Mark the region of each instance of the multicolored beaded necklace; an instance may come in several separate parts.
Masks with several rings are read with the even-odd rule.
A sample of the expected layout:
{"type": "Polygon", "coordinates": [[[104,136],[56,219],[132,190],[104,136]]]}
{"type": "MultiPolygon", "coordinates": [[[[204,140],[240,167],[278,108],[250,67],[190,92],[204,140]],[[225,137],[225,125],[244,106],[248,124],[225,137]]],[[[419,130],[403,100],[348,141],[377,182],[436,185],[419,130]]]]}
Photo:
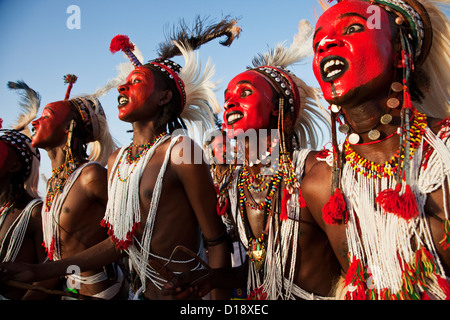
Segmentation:
{"type": "Polygon", "coordinates": [[[266,236],[264,232],[258,237],[254,236],[250,230],[246,215],[246,206],[254,210],[265,211],[264,222],[267,225],[268,216],[272,207],[272,202],[277,190],[280,187],[283,175],[283,169],[280,165],[276,173],[272,166],[270,169],[273,173],[267,182],[266,176],[259,173],[255,175],[250,174],[246,165],[244,166],[238,177],[239,205],[241,217],[243,223],[247,230],[248,248],[248,254],[257,271],[261,269],[265,260],[266,252],[266,236]],[[267,194],[263,202],[257,203],[253,198],[251,194],[251,190],[259,193],[267,190],[267,194]],[[251,184],[256,180],[261,180],[260,186],[256,187],[251,184]],[[248,191],[249,197],[248,199],[245,193],[246,188],[248,191]]]}
{"type": "MultiPolygon", "coordinates": [[[[129,174],[130,176],[134,171],[135,169],[137,164],[141,158],[147,154],[148,150],[154,145],[162,138],[167,135],[167,132],[163,132],[150,142],[145,144],[139,144],[139,145],[132,143],[127,147],[126,153],[127,155],[126,160],[126,164],[133,164],[133,168],[129,174]],[[142,148],[135,156],[132,156],[132,149],[133,147],[142,148]]],[[[124,182],[128,180],[129,176],[124,178],[121,176],[120,171],[120,164],[122,163],[122,159],[119,159],[119,162],[117,168],[117,174],[119,181],[124,182]]]]}
{"type": "Polygon", "coordinates": [[[255,181],[259,176],[259,178],[263,177],[259,174],[252,176],[245,165],[240,173],[238,181],[239,199],[240,207],[243,208],[246,206],[251,208],[254,210],[264,210],[265,206],[269,211],[272,204],[272,200],[274,195],[278,188],[282,179],[283,173],[282,169],[279,169],[276,173],[271,175],[270,179],[267,183],[264,179],[261,185],[263,186],[256,187],[252,186],[251,182],[255,181]],[[261,192],[269,189],[269,190],[264,201],[260,203],[256,203],[253,198],[248,199],[245,194],[245,188],[250,191],[250,189],[254,190],[257,192],[261,192]]]}
{"type": "MultiPolygon", "coordinates": [[[[403,157],[400,156],[401,152],[405,147],[405,140],[402,146],[397,151],[391,159],[382,164],[375,163],[361,156],[355,152],[347,138],[344,144],[344,153],[346,162],[350,165],[355,172],[366,177],[375,179],[395,175],[403,165],[403,157]]],[[[413,123],[410,130],[410,146],[409,157],[411,158],[419,146],[423,137],[427,123],[427,119],[426,115],[418,112],[414,113],[413,123]]]]}
{"type": "Polygon", "coordinates": [[[0,213],[0,218],[4,216],[10,212],[14,205],[14,202],[8,201],[2,208],[1,206],[0,213]]]}
{"type": "Polygon", "coordinates": [[[51,178],[47,181],[47,191],[45,204],[46,206],[46,212],[50,209],[54,200],[55,196],[62,191],[66,182],[69,177],[83,161],[80,157],[76,157],[71,159],[67,162],[56,168],[52,170],[52,174],[51,178]],[[62,178],[57,177],[62,171],[64,174],[62,178]]]}

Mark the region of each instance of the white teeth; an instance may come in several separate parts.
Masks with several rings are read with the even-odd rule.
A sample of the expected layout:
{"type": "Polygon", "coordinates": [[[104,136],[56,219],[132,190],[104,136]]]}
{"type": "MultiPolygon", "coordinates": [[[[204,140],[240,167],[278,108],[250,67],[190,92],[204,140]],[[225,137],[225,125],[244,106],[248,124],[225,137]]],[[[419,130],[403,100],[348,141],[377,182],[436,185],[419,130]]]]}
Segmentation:
{"type": "Polygon", "coordinates": [[[327,77],[331,77],[341,72],[342,70],[340,69],[336,69],[338,70],[335,70],[327,74],[327,77]]]}
{"type": "MultiPolygon", "coordinates": [[[[326,73],[330,67],[336,65],[336,66],[339,65],[344,65],[344,62],[343,62],[339,60],[335,59],[336,60],[331,60],[326,63],[323,68],[323,71],[326,73]]],[[[343,70],[338,70],[341,71],[343,70]]],[[[332,73],[335,71],[331,72],[332,73]]],[[[326,75],[329,76],[331,75],[326,75]]],[[[335,72],[334,74],[336,74],[335,72]]]]}
{"type": "Polygon", "coordinates": [[[128,100],[126,97],[120,97],[119,102],[120,105],[125,104],[129,101],[128,100]]]}
{"type": "Polygon", "coordinates": [[[229,115],[227,118],[227,121],[230,122],[234,121],[235,120],[243,118],[243,115],[239,114],[231,114],[233,115],[229,115]]]}

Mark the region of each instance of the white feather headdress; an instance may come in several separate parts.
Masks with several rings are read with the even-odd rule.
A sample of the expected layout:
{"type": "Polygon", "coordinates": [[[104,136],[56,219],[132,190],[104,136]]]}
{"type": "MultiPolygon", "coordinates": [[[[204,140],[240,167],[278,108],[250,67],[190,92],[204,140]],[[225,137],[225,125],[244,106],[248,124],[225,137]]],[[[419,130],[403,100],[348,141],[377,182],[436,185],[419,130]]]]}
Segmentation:
{"type": "MultiPolygon", "coordinates": [[[[288,79],[289,85],[293,83],[289,96],[286,96],[286,100],[290,102],[292,106],[299,103],[299,109],[294,126],[294,130],[298,138],[301,147],[305,147],[318,148],[319,136],[324,137],[325,133],[329,133],[330,129],[329,112],[321,105],[321,94],[319,89],[308,86],[304,81],[300,79],[291,72],[287,70],[288,67],[303,60],[313,54],[312,43],[313,28],[309,22],[305,20],[300,20],[298,32],[293,38],[293,41],[289,47],[285,47],[284,43],[280,43],[266,53],[257,55],[252,62],[253,66],[252,70],[263,71],[267,73],[267,78],[272,79],[272,83],[277,86],[281,83],[278,79],[280,74],[288,79]],[[295,90],[298,90],[299,97],[297,102],[289,97],[295,96],[295,90]],[[275,74],[271,74],[271,70],[275,70],[275,74]],[[265,68],[268,66],[273,68],[265,68]]],[[[280,89],[279,92],[283,93],[285,91],[280,89]]]]}

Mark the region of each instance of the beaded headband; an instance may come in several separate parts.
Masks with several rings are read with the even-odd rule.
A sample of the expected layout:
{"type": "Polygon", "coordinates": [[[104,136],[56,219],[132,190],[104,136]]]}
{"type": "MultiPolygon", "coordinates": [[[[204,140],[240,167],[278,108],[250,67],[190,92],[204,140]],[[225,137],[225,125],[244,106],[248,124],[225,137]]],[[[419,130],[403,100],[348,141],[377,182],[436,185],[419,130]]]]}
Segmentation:
{"type": "Polygon", "coordinates": [[[18,152],[19,158],[23,165],[24,175],[24,179],[28,178],[31,172],[32,166],[33,161],[32,160],[34,155],[40,161],[40,154],[38,148],[31,148],[31,139],[25,135],[16,130],[2,129],[0,130],[4,133],[0,137],[0,141],[3,141],[7,144],[12,147],[18,152]]]}
{"type": "Polygon", "coordinates": [[[179,94],[181,99],[181,107],[179,113],[181,113],[186,104],[186,100],[185,85],[181,78],[178,75],[182,68],[180,65],[171,60],[162,58],[158,58],[148,62],[150,63],[143,65],[158,71],[172,84],[179,94]]]}
{"type": "Polygon", "coordinates": [[[98,118],[99,116],[106,117],[102,107],[100,103],[97,99],[93,98],[95,101],[90,99],[87,97],[77,97],[69,101],[79,114],[81,118],[84,130],[88,133],[85,139],[89,142],[95,141],[99,139],[101,132],[98,118]],[[95,108],[97,104],[98,112],[96,112],[95,108]]]}
{"type": "Polygon", "coordinates": [[[294,115],[294,119],[296,119],[298,115],[300,107],[300,96],[298,88],[294,83],[290,76],[289,77],[290,72],[286,69],[280,67],[268,66],[261,66],[256,68],[250,69],[258,72],[266,76],[274,86],[278,92],[282,95],[289,104],[290,110],[294,115]]]}

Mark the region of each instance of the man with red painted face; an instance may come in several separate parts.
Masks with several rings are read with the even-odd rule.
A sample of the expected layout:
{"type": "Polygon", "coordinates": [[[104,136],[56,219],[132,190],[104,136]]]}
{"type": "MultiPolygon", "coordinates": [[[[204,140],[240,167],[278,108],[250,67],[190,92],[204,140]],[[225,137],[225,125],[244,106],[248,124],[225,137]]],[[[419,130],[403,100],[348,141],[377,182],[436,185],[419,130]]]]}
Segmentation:
{"type": "Polygon", "coordinates": [[[448,196],[450,147],[449,94],[448,87],[450,62],[448,43],[448,20],[434,1],[400,0],[374,1],[344,0],[325,11],[317,22],[313,42],[314,52],[313,68],[325,98],[331,105],[333,124],[333,151],[320,153],[319,161],[304,178],[301,186],[305,200],[313,215],[326,233],[341,264],[343,275],[335,294],[341,299],[450,299],[450,286],[447,276],[450,271],[450,237],[448,196]],[[345,141],[338,146],[336,128],[346,136],[345,141]]]}
{"type": "MultiPolygon", "coordinates": [[[[69,100],[70,91],[77,77],[73,75],[64,77],[69,84],[65,99],[47,104],[43,110],[42,116],[32,122],[34,133],[32,137],[32,145],[46,150],[52,163],[52,174],[47,183],[47,191],[42,211],[43,227],[43,244],[50,260],[59,260],[70,257],[100,242],[108,237],[107,232],[99,225],[105,213],[107,198],[106,170],[104,166],[107,158],[115,147],[108,129],[105,116],[100,102],[93,96],[78,97],[69,100]],[[90,158],[87,154],[87,148],[90,143],[90,158]]],[[[118,265],[106,265],[81,272],[74,269],[75,274],[66,276],[67,282],[63,284],[68,291],[104,299],[111,299],[118,295],[124,284],[124,277],[118,265]]]]}
{"type": "MultiPolygon", "coordinates": [[[[185,128],[198,119],[199,129],[213,125],[212,107],[217,109],[218,103],[212,89],[216,86],[211,80],[214,73],[212,67],[208,62],[203,75],[189,41],[172,43],[162,49],[161,57],[142,65],[134,54],[134,46],[126,36],[119,35],[112,40],[110,49],[113,53],[122,50],[127,54],[134,66],[123,84],[118,87],[119,119],[133,124],[133,142],[128,146],[118,149],[108,158],[108,202],[102,225],[107,228],[110,237],[99,244],[75,256],[52,263],[52,267],[44,270],[33,268],[20,273],[19,279],[34,279],[60,273],[70,265],[76,265],[85,270],[117,260],[126,254],[131,268],[131,293],[133,299],[168,299],[159,291],[166,281],[176,273],[202,267],[205,263],[203,242],[208,249],[208,259],[210,267],[219,268],[229,266],[229,256],[225,227],[215,212],[216,196],[207,164],[200,159],[200,163],[195,163],[194,155],[201,149],[196,143],[177,129],[185,128]],[[169,58],[173,55],[183,55],[187,64],[182,68],[169,58]]],[[[196,37],[196,48],[205,42],[225,34],[229,40],[223,43],[230,45],[235,35],[237,21],[222,20],[218,25],[210,28],[207,36],[196,37]]],[[[212,298],[225,298],[230,295],[226,292],[215,291],[212,298]]],[[[201,27],[197,31],[204,32],[201,27]]]]}
{"type": "MultiPolygon", "coordinates": [[[[0,218],[0,262],[14,262],[41,263],[46,259],[45,251],[42,247],[42,230],[41,215],[42,201],[39,196],[37,190],[40,155],[38,149],[31,147],[30,132],[28,126],[29,122],[35,117],[40,105],[40,95],[23,82],[8,82],[8,88],[24,91],[22,105],[25,111],[19,118],[18,123],[11,129],[2,129],[0,137],[0,197],[1,201],[0,218]]],[[[9,286],[3,286],[0,291],[0,299],[44,299],[46,295],[33,291],[29,291],[9,286]]],[[[55,281],[39,283],[39,285],[48,287],[56,285],[55,281]]]]}
{"type": "Polygon", "coordinates": [[[305,57],[305,48],[312,33],[312,27],[304,21],[299,26],[300,31],[290,48],[279,46],[254,61],[254,67],[234,77],[225,89],[224,122],[228,137],[236,140],[238,154],[237,158],[238,164],[228,191],[231,215],[240,242],[248,256],[242,267],[231,270],[216,270],[217,274],[212,281],[212,286],[228,286],[247,289],[247,299],[326,299],[330,293],[334,282],[339,277],[339,266],[325,233],[317,226],[307,208],[303,205],[298,183],[316,162],[313,151],[308,146],[315,147],[319,131],[328,128],[327,120],[320,112],[317,92],[285,68],[305,57]]]}

